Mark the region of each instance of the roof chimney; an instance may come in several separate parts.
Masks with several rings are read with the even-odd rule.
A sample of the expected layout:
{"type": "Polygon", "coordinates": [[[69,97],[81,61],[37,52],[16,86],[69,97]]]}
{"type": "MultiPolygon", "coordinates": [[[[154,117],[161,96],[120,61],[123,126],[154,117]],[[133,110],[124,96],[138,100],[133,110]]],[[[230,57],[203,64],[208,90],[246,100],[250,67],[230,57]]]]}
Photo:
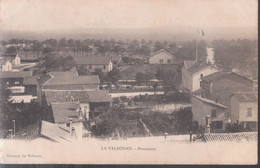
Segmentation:
{"type": "Polygon", "coordinates": [[[70,133],[72,133],[72,127],[73,121],[72,123],[72,118],[70,118],[70,124],[69,125],[70,129],[70,133]]]}
{"type": "Polygon", "coordinates": [[[74,127],[72,127],[71,130],[71,140],[77,140],[76,132],[74,127]]]}

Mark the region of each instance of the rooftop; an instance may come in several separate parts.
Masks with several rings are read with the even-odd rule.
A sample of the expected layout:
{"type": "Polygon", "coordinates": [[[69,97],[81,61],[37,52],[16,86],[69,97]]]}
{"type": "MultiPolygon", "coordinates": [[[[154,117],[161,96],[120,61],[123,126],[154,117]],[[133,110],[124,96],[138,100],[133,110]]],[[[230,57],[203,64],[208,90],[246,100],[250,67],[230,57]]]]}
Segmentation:
{"type": "MultiPolygon", "coordinates": [[[[47,86],[54,85],[76,85],[95,84],[99,84],[99,77],[97,75],[83,76],[74,76],[72,72],[64,72],[62,73],[58,73],[61,75],[56,76],[52,76],[52,78],[51,79],[46,81],[43,85],[47,86]]],[[[53,74],[56,75],[57,75],[57,73],[53,74]]],[[[51,76],[51,73],[50,74],[51,76]]]]}
{"type": "Polygon", "coordinates": [[[184,61],[185,68],[187,69],[193,65],[193,64],[197,62],[195,61],[184,61]]]}
{"type": "Polygon", "coordinates": [[[37,85],[37,81],[35,76],[25,76],[23,81],[23,85],[37,85]]]}
{"type": "Polygon", "coordinates": [[[111,101],[111,97],[109,95],[108,91],[104,90],[99,90],[95,91],[45,91],[45,95],[47,100],[47,103],[50,104],[54,102],[71,102],[76,101],[81,103],[85,103],[94,102],[94,103],[101,102],[109,102],[111,101]]]}
{"type": "Polygon", "coordinates": [[[77,71],[67,71],[63,72],[49,72],[50,75],[56,77],[71,76],[78,76],[78,75],[77,71]]]}
{"type": "Polygon", "coordinates": [[[208,75],[202,78],[204,79],[201,80],[209,82],[218,80],[218,79],[226,77],[224,78],[232,78],[237,77],[242,78],[246,80],[253,81],[249,79],[236,73],[232,72],[218,71],[220,72],[216,72],[212,74],[208,75]]]}
{"type": "Polygon", "coordinates": [[[52,103],[51,105],[53,113],[54,118],[54,122],[57,123],[69,123],[71,118],[74,121],[82,121],[84,120],[80,118],[80,111],[78,111],[79,105],[75,102],[65,102],[63,103],[52,103]]]}
{"type": "Polygon", "coordinates": [[[235,96],[239,102],[257,102],[258,100],[258,93],[254,92],[237,92],[235,93],[231,96],[235,96]]]}
{"type": "Polygon", "coordinates": [[[225,109],[229,108],[224,105],[215,101],[209,99],[203,98],[199,96],[191,95],[194,97],[200,100],[201,101],[206,103],[209,104],[223,108],[227,108],[225,109]]]}
{"type": "Polygon", "coordinates": [[[101,102],[110,102],[111,100],[111,98],[108,91],[106,90],[99,90],[97,91],[89,91],[87,92],[89,96],[90,102],[96,102],[94,103],[101,102]]]}
{"type": "Polygon", "coordinates": [[[193,74],[198,72],[208,67],[211,67],[217,69],[211,65],[207,64],[203,62],[196,62],[192,64],[191,62],[187,64],[189,64],[189,66],[187,70],[192,73],[193,73],[193,74]]]}
{"type": "Polygon", "coordinates": [[[69,130],[67,130],[63,128],[57,124],[51,123],[46,121],[42,121],[41,124],[41,132],[40,130],[41,135],[45,137],[50,138],[50,139],[58,142],[69,141],[71,137],[69,130]]]}
{"type": "Polygon", "coordinates": [[[158,54],[163,52],[168,55],[172,57],[174,56],[170,51],[163,49],[161,49],[155,52],[151,53],[150,57],[152,57],[158,54]]]}
{"type": "Polygon", "coordinates": [[[16,72],[10,71],[6,71],[8,72],[0,72],[0,78],[24,78],[26,76],[32,76],[32,71],[16,71],[18,72],[14,71],[16,72]]]}
{"type": "Polygon", "coordinates": [[[37,122],[28,126],[25,128],[17,132],[14,138],[15,139],[32,140],[38,138],[42,136],[49,139],[53,141],[60,142],[69,141],[71,137],[70,134],[69,130],[60,126],[57,124],[52,123],[45,121],[40,121],[42,122],[37,122]]]}
{"type": "Polygon", "coordinates": [[[77,64],[93,65],[108,65],[110,63],[111,59],[112,58],[99,56],[92,56],[90,57],[73,57],[77,64]]]}

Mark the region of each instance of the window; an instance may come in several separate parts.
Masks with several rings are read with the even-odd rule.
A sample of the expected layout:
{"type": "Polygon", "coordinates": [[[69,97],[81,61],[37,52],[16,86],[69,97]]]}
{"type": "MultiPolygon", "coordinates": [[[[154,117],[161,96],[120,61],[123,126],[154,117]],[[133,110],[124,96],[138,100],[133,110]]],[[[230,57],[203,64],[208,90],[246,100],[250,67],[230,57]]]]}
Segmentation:
{"type": "Polygon", "coordinates": [[[15,81],[15,84],[19,84],[19,81],[15,81]]]}
{"type": "Polygon", "coordinates": [[[171,59],[169,59],[168,58],[167,63],[171,63],[171,59]]]}
{"type": "Polygon", "coordinates": [[[211,110],[211,117],[217,117],[217,115],[216,110],[211,110]]]}
{"type": "Polygon", "coordinates": [[[203,78],[203,74],[200,74],[200,78],[203,78]]]}
{"type": "Polygon", "coordinates": [[[159,63],[162,64],[163,64],[163,60],[160,60],[159,63]]]}
{"type": "Polygon", "coordinates": [[[106,69],[106,65],[104,65],[103,67],[104,71],[106,69]]]}
{"type": "Polygon", "coordinates": [[[92,65],[90,65],[89,68],[92,69],[92,65]]]}
{"type": "Polygon", "coordinates": [[[70,123],[66,123],[66,127],[70,127],[70,123]]]}
{"type": "Polygon", "coordinates": [[[247,117],[252,117],[252,108],[247,108],[247,117]]]}

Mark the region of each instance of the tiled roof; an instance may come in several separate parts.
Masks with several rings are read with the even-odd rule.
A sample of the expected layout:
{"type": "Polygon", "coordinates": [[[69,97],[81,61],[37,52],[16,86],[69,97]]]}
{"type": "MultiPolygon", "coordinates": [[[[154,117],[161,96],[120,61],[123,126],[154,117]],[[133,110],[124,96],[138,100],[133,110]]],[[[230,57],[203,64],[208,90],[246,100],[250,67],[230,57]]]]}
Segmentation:
{"type": "Polygon", "coordinates": [[[212,74],[208,75],[202,78],[204,79],[201,80],[209,82],[217,80],[221,78],[232,78],[237,77],[245,79],[251,81],[251,80],[238,74],[233,72],[229,72],[219,71],[220,72],[216,72],[212,74]]]}
{"type": "Polygon", "coordinates": [[[223,108],[228,108],[222,104],[219,103],[215,101],[209,99],[203,98],[199,96],[191,95],[194,97],[200,100],[201,101],[202,101],[209,104],[217,106],[223,108]]]}
{"type": "Polygon", "coordinates": [[[90,57],[73,57],[77,64],[92,65],[108,65],[110,63],[111,59],[108,57],[96,56],[92,56],[90,57]]]}
{"type": "Polygon", "coordinates": [[[88,95],[89,95],[90,102],[109,102],[111,101],[111,97],[109,96],[109,92],[106,90],[99,90],[97,91],[88,91],[88,95]]]}
{"type": "Polygon", "coordinates": [[[197,62],[193,64],[187,69],[187,70],[193,74],[198,72],[208,67],[211,67],[216,69],[216,68],[212,66],[202,62],[201,63],[197,62]]]}
{"type": "Polygon", "coordinates": [[[208,142],[216,142],[227,141],[236,142],[240,142],[247,141],[245,142],[257,141],[258,137],[257,132],[242,132],[240,133],[215,133],[205,134],[204,137],[205,141],[208,142]]]}
{"type": "Polygon", "coordinates": [[[64,75],[62,76],[55,76],[51,79],[44,83],[43,85],[47,86],[54,85],[80,85],[95,84],[99,84],[99,77],[97,75],[83,76],[74,76],[68,75],[64,75]]]}
{"type": "Polygon", "coordinates": [[[45,121],[40,121],[42,122],[37,122],[28,126],[25,128],[17,132],[14,138],[15,139],[28,140],[32,140],[38,138],[42,136],[49,139],[53,141],[60,142],[69,141],[71,136],[69,131],[62,127],[57,124],[52,123],[45,121]]]}
{"type": "Polygon", "coordinates": [[[157,51],[152,53],[151,54],[149,57],[152,57],[158,54],[163,52],[167,54],[168,55],[173,57],[174,55],[170,52],[164,49],[161,49],[157,51]]]}
{"type": "Polygon", "coordinates": [[[81,103],[88,103],[90,102],[89,97],[87,91],[45,91],[45,95],[47,100],[47,103],[50,104],[54,102],[68,102],[79,101],[81,103]]]}
{"type": "Polygon", "coordinates": [[[77,71],[67,71],[63,72],[49,72],[50,75],[56,77],[71,76],[78,76],[78,75],[77,71]]]}
{"type": "Polygon", "coordinates": [[[51,75],[47,74],[48,75],[42,75],[37,77],[37,81],[40,86],[41,86],[46,82],[52,78],[51,75]]]}
{"type": "Polygon", "coordinates": [[[111,97],[109,95],[108,91],[104,90],[98,90],[96,91],[45,91],[45,95],[47,100],[47,103],[50,104],[54,102],[71,102],[76,101],[81,103],[98,102],[109,102],[111,101],[111,97]]]}
{"type": "Polygon", "coordinates": [[[37,81],[35,76],[25,76],[23,81],[23,85],[37,85],[37,81]]]}
{"type": "Polygon", "coordinates": [[[75,102],[65,102],[63,103],[52,103],[51,106],[54,118],[54,122],[57,123],[69,123],[71,118],[74,121],[79,121],[84,119],[80,119],[80,111],[77,110],[79,105],[75,102]]]}
{"type": "Polygon", "coordinates": [[[255,92],[236,92],[238,93],[234,93],[233,96],[235,96],[239,102],[257,102],[258,100],[258,94],[255,92]]]}
{"type": "Polygon", "coordinates": [[[185,68],[189,69],[187,68],[191,67],[195,62],[196,64],[196,61],[184,61],[185,68]]]}
{"type": "Polygon", "coordinates": [[[6,72],[0,72],[0,78],[24,78],[26,76],[32,76],[32,71],[20,71],[14,72],[8,71],[6,72]]]}
{"type": "Polygon", "coordinates": [[[67,130],[61,127],[57,124],[51,123],[46,121],[42,121],[41,124],[41,136],[42,136],[46,137],[50,139],[58,142],[69,141],[71,136],[69,130],[67,130]]]}

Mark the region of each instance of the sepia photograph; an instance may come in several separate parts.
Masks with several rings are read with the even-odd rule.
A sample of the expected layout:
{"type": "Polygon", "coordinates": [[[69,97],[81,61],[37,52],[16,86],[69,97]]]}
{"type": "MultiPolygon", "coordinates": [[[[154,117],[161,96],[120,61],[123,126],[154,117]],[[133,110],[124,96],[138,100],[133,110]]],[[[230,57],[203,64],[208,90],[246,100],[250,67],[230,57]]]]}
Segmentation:
{"type": "Polygon", "coordinates": [[[136,164],[171,165],[179,164],[190,165],[258,165],[258,15],[258,0],[18,0],[0,0],[0,164],[136,164]]]}

